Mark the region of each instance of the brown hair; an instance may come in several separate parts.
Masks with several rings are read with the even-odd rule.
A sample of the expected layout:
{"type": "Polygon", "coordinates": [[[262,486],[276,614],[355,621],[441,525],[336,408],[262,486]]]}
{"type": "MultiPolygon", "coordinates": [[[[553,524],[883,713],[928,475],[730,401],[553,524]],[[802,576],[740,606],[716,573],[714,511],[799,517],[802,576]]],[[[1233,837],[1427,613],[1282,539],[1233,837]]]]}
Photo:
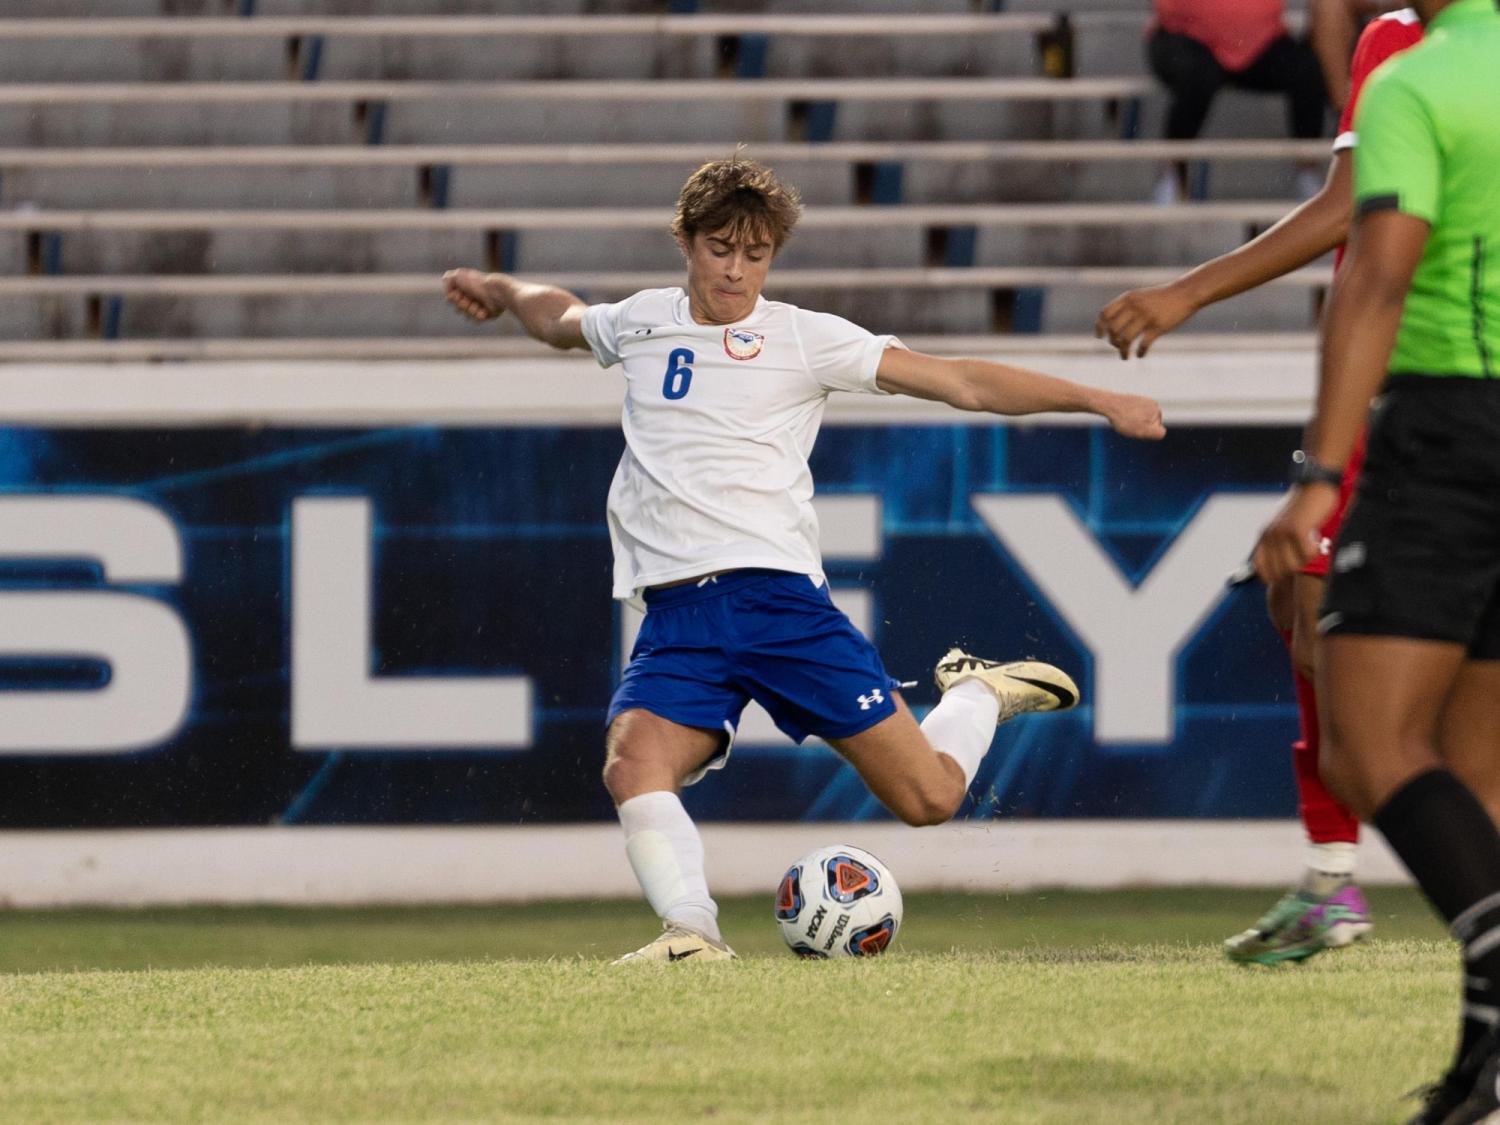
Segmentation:
{"type": "Polygon", "coordinates": [[[779,250],[789,237],[802,212],[802,205],[796,189],[780,181],[771,170],[753,161],[741,159],[737,156],[704,164],[691,175],[681,190],[670,229],[672,234],[685,243],[690,243],[694,235],[729,228],[732,233],[770,241],[774,251],[779,250]]]}

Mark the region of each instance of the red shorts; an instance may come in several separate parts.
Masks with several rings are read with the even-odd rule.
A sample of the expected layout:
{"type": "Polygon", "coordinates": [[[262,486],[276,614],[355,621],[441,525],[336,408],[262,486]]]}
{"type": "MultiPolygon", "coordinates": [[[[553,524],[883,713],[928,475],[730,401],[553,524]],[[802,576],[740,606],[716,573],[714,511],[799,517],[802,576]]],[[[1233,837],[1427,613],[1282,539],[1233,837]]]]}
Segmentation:
{"type": "Polygon", "coordinates": [[[1328,575],[1332,550],[1335,544],[1349,504],[1352,499],[1365,458],[1366,450],[1366,430],[1361,430],[1344,472],[1340,485],[1338,502],[1320,530],[1320,540],[1318,550],[1299,573],[1324,579],[1328,575]]]}

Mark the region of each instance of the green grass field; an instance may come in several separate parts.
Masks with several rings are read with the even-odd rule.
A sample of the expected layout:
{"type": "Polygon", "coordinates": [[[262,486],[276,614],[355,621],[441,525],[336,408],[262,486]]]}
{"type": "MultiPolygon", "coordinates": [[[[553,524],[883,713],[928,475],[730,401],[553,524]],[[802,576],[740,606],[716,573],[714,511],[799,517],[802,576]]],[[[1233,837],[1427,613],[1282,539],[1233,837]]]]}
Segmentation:
{"type": "Polygon", "coordinates": [[[1005,897],[912,894],[896,953],[866,962],[800,962],[780,948],[767,898],[724,902],[725,934],[746,958],[739,964],[612,970],[606,959],[653,937],[656,926],[643,906],[622,903],[454,909],[76,911],[0,913],[0,1119],[6,1122],[681,1121],[1293,1122],[1397,1122],[1412,1109],[1400,1093],[1435,1076],[1446,1060],[1456,1019],[1456,953],[1413,891],[1376,891],[1377,942],[1281,969],[1239,969],[1220,958],[1217,942],[1258,915],[1270,892],[1161,890],[1106,893],[1047,892],[1005,897]]]}

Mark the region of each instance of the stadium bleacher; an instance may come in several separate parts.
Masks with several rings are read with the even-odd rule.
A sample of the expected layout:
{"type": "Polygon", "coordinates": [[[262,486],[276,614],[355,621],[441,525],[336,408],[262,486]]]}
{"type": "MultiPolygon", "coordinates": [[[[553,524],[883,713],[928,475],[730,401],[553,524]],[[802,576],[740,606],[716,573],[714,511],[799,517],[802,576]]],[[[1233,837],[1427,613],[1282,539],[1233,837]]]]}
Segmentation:
{"type": "MultiPolygon", "coordinates": [[[[515,326],[467,326],[437,300],[436,272],[463,263],[548,277],[600,299],[675,280],[676,254],[664,231],[671,201],[688,170],[740,143],[802,188],[810,213],[773,274],[773,290],[879,328],[911,334],[1084,333],[1107,296],[1227,249],[1287,211],[1295,162],[1323,159],[1324,145],[1280,139],[1280,105],[1248,94],[1227,97],[1204,140],[1177,146],[1153,140],[1161,102],[1137,49],[1148,6],[1125,0],[1017,0],[992,13],[963,2],[710,5],[554,2],[541,14],[518,3],[453,0],[440,6],[384,0],[338,3],[336,15],[311,0],[128,0],[100,19],[86,0],[15,0],[0,26],[0,356],[35,355],[50,340],[61,355],[139,355],[156,339],[165,353],[192,351],[184,341],[226,341],[253,354],[255,341],[330,340],[431,339],[433,355],[464,339],[500,345],[515,326]],[[1161,161],[1195,161],[1198,200],[1166,209],[1143,204],[1161,161]]],[[[1315,269],[1204,314],[1197,328],[1305,333],[1327,272],[1315,269]]]]}

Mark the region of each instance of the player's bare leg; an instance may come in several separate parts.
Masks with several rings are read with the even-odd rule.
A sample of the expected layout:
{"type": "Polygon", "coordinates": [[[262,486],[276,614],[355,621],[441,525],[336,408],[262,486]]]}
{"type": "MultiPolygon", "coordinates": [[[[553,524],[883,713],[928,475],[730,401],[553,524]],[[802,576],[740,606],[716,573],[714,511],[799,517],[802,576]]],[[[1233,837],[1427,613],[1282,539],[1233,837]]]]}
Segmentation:
{"type": "Polygon", "coordinates": [[[1266,588],[1266,607],[1267,615],[1274,627],[1284,635],[1294,633],[1296,622],[1296,599],[1294,577],[1268,584],[1266,588]]]}
{"type": "Polygon", "coordinates": [[[1500,660],[1469,660],[1461,668],[1439,720],[1438,744],[1440,754],[1446,764],[1478,797],[1494,821],[1500,826],[1500,660]]]}
{"type": "Polygon", "coordinates": [[[707,890],[701,837],[678,797],[682,784],[723,750],[727,733],[677,724],[643,709],[630,709],[615,717],[606,735],[605,785],[615,802],[626,836],[626,854],[647,898],[663,922],[664,935],[615,963],[657,963],[729,960],[736,955],[721,939],[717,922],[717,907],[707,890]]]}
{"type": "Polygon", "coordinates": [[[1495,687],[1486,674],[1466,675],[1464,648],[1454,643],[1397,637],[1336,634],[1323,640],[1319,684],[1324,713],[1323,775],[1345,803],[1379,827],[1464,947],[1465,994],[1464,1021],[1453,1066],[1441,1081],[1426,1091],[1424,1108],[1416,1120],[1439,1122],[1465,1098],[1493,1045],[1495,1007],[1490,984],[1500,977],[1500,961],[1493,944],[1472,940],[1497,929],[1494,903],[1500,883],[1500,838],[1482,805],[1440,758],[1442,722],[1495,714],[1474,695],[1495,687]]]}
{"type": "MultiPolygon", "coordinates": [[[[1438,750],[1447,766],[1483,804],[1491,819],[1496,819],[1500,783],[1500,660],[1467,660],[1460,668],[1438,720],[1438,750]]],[[[1464,995],[1463,1021],[1455,1063],[1443,1080],[1427,1089],[1423,1120],[1443,1120],[1442,1113],[1449,1112],[1452,1120],[1466,1122],[1493,1119],[1500,1097],[1500,1030],[1494,1022],[1495,998],[1485,994],[1482,975],[1466,971],[1464,995]],[[1456,1109],[1449,1108],[1468,1088],[1468,1098],[1456,1109]]]]}
{"type": "Polygon", "coordinates": [[[636,708],[621,712],[606,732],[606,760],[603,773],[604,784],[617,806],[645,793],[656,791],[680,792],[684,781],[722,750],[727,736],[724,731],[692,727],[673,722],[644,709],[636,708]]]}
{"type": "Polygon", "coordinates": [[[829,741],[853,765],[875,797],[904,822],[918,826],[944,823],[957,811],[991,743],[995,726],[1023,713],[1068,709],[1077,704],[1078,692],[1072,679],[1055,667],[1038,662],[1001,663],[974,658],[954,648],[938,664],[935,677],[944,697],[919,727],[900,695],[895,696],[896,713],[853,737],[829,741]]]}
{"type": "MultiPolygon", "coordinates": [[[[850,762],[875,797],[900,820],[915,827],[939,824],[950,819],[961,803],[968,787],[964,772],[954,756],[933,749],[902,698],[895,695],[896,713],[853,737],[830,740],[831,745],[850,762]]],[[[993,717],[984,731],[986,749],[995,729],[993,717]]],[[[998,704],[991,705],[998,714],[998,704]]]]}
{"type": "Polygon", "coordinates": [[[1389,797],[1418,774],[1442,766],[1438,751],[1438,721],[1465,660],[1462,648],[1456,644],[1399,637],[1340,634],[1323,639],[1318,679],[1323,721],[1321,768],[1324,779],[1345,805],[1367,822],[1389,797]]]}
{"type": "Polygon", "coordinates": [[[1373,927],[1368,905],[1354,878],[1359,821],[1335,799],[1321,780],[1318,764],[1320,733],[1317,701],[1313,683],[1316,661],[1316,620],[1325,580],[1314,575],[1298,574],[1267,587],[1267,606],[1270,619],[1288,640],[1303,736],[1292,747],[1300,816],[1309,841],[1307,862],[1302,877],[1254,925],[1225,941],[1226,956],[1237,962],[1267,964],[1307,959],[1323,951],[1348,946],[1368,936],[1373,927]]]}

